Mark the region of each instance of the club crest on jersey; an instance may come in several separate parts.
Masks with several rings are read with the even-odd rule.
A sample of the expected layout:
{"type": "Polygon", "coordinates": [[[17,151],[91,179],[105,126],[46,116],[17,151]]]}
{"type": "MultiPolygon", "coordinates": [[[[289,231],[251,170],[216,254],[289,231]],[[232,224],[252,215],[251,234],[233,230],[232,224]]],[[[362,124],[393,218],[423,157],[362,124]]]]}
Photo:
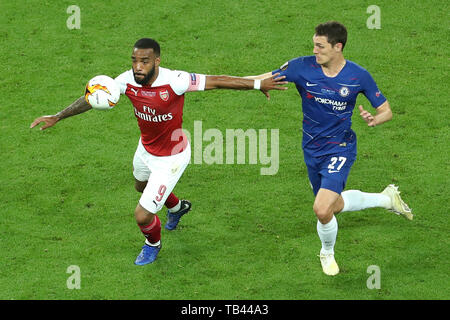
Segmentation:
{"type": "Polygon", "coordinates": [[[339,93],[342,97],[346,97],[350,94],[350,90],[346,87],[344,86],[339,89],[339,93]]]}
{"type": "Polygon", "coordinates": [[[169,99],[169,94],[168,90],[163,90],[159,92],[160,98],[164,101],[168,101],[169,99]]]}

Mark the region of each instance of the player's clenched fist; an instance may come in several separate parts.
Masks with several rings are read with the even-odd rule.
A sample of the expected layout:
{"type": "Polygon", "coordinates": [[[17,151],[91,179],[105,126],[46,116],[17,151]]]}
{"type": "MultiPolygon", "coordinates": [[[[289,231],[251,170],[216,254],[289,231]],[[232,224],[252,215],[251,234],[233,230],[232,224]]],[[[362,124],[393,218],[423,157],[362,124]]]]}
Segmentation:
{"type": "Polygon", "coordinates": [[[376,122],[375,118],[371,113],[364,109],[362,105],[359,105],[360,116],[365,120],[368,125],[368,126],[372,127],[376,126],[376,122]]]}

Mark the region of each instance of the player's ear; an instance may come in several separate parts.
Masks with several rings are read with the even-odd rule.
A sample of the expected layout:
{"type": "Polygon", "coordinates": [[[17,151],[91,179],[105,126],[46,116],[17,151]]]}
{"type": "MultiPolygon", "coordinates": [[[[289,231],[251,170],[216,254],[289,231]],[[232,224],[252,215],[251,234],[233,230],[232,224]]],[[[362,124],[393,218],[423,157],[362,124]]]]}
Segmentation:
{"type": "Polygon", "coordinates": [[[161,57],[156,57],[155,60],[155,66],[158,67],[159,67],[161,59],[159,58],[161,57]]]}
{"type": "Polygon", "coordinates": [[[338,52],[342,52],[343,48],[343,44],[339,42],[335,44],[334,47],[337,53],[338,52]]]}

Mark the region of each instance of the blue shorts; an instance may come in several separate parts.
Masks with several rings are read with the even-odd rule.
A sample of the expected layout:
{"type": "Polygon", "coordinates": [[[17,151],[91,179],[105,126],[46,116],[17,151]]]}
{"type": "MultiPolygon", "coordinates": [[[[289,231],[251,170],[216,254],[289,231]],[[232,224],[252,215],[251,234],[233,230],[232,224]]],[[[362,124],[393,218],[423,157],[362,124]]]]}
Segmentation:
{"type": "Polygon", "coordinates": [[[344,190],[349,172],[356,158],[356,152],[343,152],[336,154],[332,154],[316,157],[305,156],[304,157],[308,172],[308,176],[314,193],[316,196],[320,188],[331,190],[339,194],[344,190]]]}

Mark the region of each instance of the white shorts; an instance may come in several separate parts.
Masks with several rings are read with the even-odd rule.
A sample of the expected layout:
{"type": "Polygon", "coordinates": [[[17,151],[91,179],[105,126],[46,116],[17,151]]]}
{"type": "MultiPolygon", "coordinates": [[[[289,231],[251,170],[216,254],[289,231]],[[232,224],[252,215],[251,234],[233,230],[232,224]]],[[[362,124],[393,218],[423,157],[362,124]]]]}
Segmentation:
{"type": "Polygon", "coordinates": [[[190,161],[191,155],[191,150],[189,142],[184,151],[175,155],[167,156],[155,156],[146,151],[140,139],[133,160],[133,174],[136,179],[143,182],[148,181],[147,185],[143,192],[139,202],[142,207],[148,211],[155,214],[162,208],[167,198],[174,188],[190,161]]]}

